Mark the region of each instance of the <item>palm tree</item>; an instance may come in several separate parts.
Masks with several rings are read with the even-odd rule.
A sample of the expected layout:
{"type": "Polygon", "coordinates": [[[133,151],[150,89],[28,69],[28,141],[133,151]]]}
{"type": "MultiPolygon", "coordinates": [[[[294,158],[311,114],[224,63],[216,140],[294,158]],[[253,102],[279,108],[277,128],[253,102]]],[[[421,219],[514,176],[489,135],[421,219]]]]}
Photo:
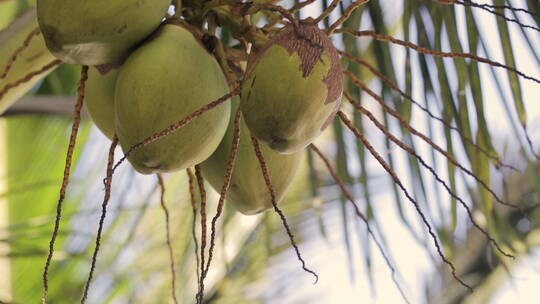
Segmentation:
{"type": "MultiPolygon", "coordinates": [[[[512,276],[512,270],[538,246],[539,175],[535,142],[535,93],[539,92],[540,50],[540,5],[534,0],[520,1],[418,0],[390,1],[383,0],[255,1],[184,1],[176,16],[217,36],[226,54],[244,62],[242,40],[253,43],[244,30],[247,23],[265,38],[292,20],[310,17],[328,32],[341,57],[346,87],[340,112],[329,128],[307,150],[299,174],[280,206],[299,250],[292,246],[281,218],[271,211],[252,216],[243,216],[227,203],[217,225],[213,261],[204,282],[204,295],[196,301],[211,303],[333,303],[364,299],[387,303],[487,303],[512,276]],[[297,258],[303,258],[305,268],[318,274],[320,282],[312,287],[313,276],[299,268],[297,258]]],[[[88,303],[144,303],[194,303],[200,286],[201,205],[196,177],[183,171],[156,176],[142,176],[125,163],[115,171],[112,187],[102,185],[109,160],[110,141],[95,128],[84,108],[72,157],[71,174],[47,279],[49,303],[71,303],[79,300],[88,285],[88,303]],[[97,257],[96,236],[99,219],[104,219],[97,257]],[[96,265],[89,285],[88,269],[96,265]],[[103,199],[104,190],[111,195],[109,202],[103,199]]],[[[0,130],[2,134],[0,152],[0,303],[34,303],[43,297],[44,262],[50,253],[50,241],[57,214],[59,186],[65,181],[66,149],[72,143],[74,99],[81,91],[81,67],[62,63],[47,50],[37,24],[34,0],[0,0],[0,130]]],[[[206,185],[208,226],[218,204],[219,194],[206,185]]],[[[116,149],[116,161],[123,155],[116,149]]]]}

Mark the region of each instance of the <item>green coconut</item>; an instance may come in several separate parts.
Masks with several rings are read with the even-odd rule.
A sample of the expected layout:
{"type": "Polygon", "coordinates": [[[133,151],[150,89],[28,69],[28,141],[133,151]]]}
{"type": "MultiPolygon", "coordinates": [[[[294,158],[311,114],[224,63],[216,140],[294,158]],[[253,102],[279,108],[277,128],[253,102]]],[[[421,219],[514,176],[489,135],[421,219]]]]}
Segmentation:
{"type": "Polygon", "coordinates": [[[67,63],[89,65],[100,65],[121,62],[129,54],[130,50],[155,30],[159,25],[166,14],[171,0],[94,0],[90,1],[76,0],[38,0],[37,5],[38,22],[49,50],[58,58],[67,63]]]}
{"type": "MultiPolygon", "coordinates": [[[[249,215],[256,214],[273,207],[270,198],[270,194],[263,177],[259,163],[252,144],[250,132],[243,120],[241,126],[241,134],[236,163],[233,173],[227,199],[241,213],[249,215]]],[[[265,159],[276,196],[277,204],[282,200],[294,179],[302,161],[303,152],[286,155],[278,153],[265,145],[261,145],[261,151],[265,159]]],[[[224,182],[224,177],[231,149],[234,132],[234,120],[232,116],[225,136],[216,150],[208,159],[201,164],[203,176],[218,193],[224,182]]],[[[232,112],[234,117],[238,106],[234,106],[232,112]]]]}
{"type": "MultiPolygon", "coordinates": [[[[116,82],[115,101],[115,123],[117,135],[124,152],[150,136],[183,119],[201,107],[225,95],[230,91],[223,72],[215,59],[189,30],[178,24],[167,24],[162,26],[152,39],[133,52],[121,68],[116,82]]],[[[134,151],[128,159],[137,171],[146,174],[179,170],[199,164],[210,156],[216,149],[225,133],[230,116],[230,102],[226,102],[196,118],[184,127],[165,137],[134,151]]]]}
{"type": "Polygon", "coordinates": [[[342,70],[338,53],[328,36],[315,25],[307,22],[300,22],[298,26],[288,25],[270,39],[268,43],[250,57],[243,87],[241,108],[247,125],[255,137],[281,153],[295,153],[309,145],[330,123],[339,109],[343,88],[342,70]]]}
{"type": "Polygon", "coordinates": [[[85,103],[88,111],[94,123],[103,134],[110,139],[114,139],[115,131],[114,117],[115,119],[114,108],[115,85],[119,70],[117,69],[112,69],[102,73],[95,68],[89,68],[88,78],[85,87],[85,103]]]}

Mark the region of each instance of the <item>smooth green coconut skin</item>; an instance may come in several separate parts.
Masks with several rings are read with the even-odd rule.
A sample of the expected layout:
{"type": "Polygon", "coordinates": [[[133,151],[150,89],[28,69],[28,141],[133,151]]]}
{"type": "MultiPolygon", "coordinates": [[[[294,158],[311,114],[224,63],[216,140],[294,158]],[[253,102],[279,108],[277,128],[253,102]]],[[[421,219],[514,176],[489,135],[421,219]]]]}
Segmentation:
{"type": "MultiPolygon", "coordinates": [[[[239,212],[248,215],[256,214],[273,207],[269,191],[265,183],[258,160],[253,147],[249,130],[242,119],[240,140],[236,163],[233,173],[227,199],[239,212]]],[[[261,150],[267,165],[278,203],[282,200],[297,173],[303,157],[303,152],[285,155],[276,152],[265,145],[261,145],[261,150]]],[[[234,132],[234,115],[238,106],[234,106],[232,112],[231,119],[225,136],[216,150],[208,159],[201,164],[203,176],[218,193],[224,182],[224,177],[231,149],[234,132]]]]}
{"type": "MultiPolygon", "coordinates": [[[[131,54],[120,70],[116,84],[115,98],[116,130],[119,141],[125,153],[133,146],[150,136],[183,119],[196,110],[228,93],[229,89],[223,73],[217,62],[203,47],[190,31],[179,25],[168,24],[163,26],[152,40],[143,45],[131,54]]],[[[160,172],[169,172],[184,169],[200,163],[206,159],[215,151],[226,131],[230,116],[230,100],[196,118],[182,128],[169,135],[133,152],[128,159],[135,169],[144,174],[160,172]]]]}
{"type": "Polygon", "coordinates": [[[171,1],[165,0],[38,0],[37,5],[38,22],[49,50],[58,58],[67,63],[87,65],[99,65],[122,62],[133,47],[144,39],[158,27],[165,16],[171,1]]]}
{"type": "Polygon", "coordinates": [[[85,104],[92,119],[95,124],[105,136],[112,140],[115,134],[115,126],[114,121],[115,117],[114,110],[115,85],[119,71],[118,69],[113,69],[102,75],[97,69],[90,67],[89,69],[88,78],[85,87],[85,104]]]}
{"type": "Polygon", "coordinates": [[[288,49],[283,45],[291,43],[294,47],[298,45],[295,37],[290,40],[286,40],[293,36],[290,31],[276,38],[283,40],[276,44],[276,39],[272,39],[260,53],[253,55],[257,58],[248,62],[248,74],[243,86],[241,107],[247,124],[252,133],[260,140],[267,143],[271,148],[281,153],[294,153],[303,149],[313,141],[325,128],[338,110],[340,104],[342,88],[341,69],[338,62],[339,73],[334,84],[339,91],[330,93],[326,82],[333,71],[335,63],[331,59],[339,61],[336,55],[332,57],[329,48],[324,49],[317,58],[306,58],[314,64],[308,74],[302,69],[305,64],[300,56],[308,57],[313,56],[316,50],[304,49],[306,54],[288,49]],[[331,100],[327,100],[329,95],[333,95],[331,100]]]}

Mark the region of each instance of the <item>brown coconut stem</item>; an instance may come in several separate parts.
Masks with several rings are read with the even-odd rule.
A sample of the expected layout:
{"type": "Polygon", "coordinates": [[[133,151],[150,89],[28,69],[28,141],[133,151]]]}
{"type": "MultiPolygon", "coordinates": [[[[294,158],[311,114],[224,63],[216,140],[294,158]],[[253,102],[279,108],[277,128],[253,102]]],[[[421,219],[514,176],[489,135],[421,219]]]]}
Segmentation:
{"type": "Polygon", "coordinates": [[[203,304],[204,288],[206,287],[204,286],[205,260],[205,254],[207,231],[207,226],[206,203],[206,193],[202,171],[199,165],[195,165],[195,174],[197,181],[200,195],[201,203],[200,212],[201,220],[200,218],[201,226],[201,242],[200,255],[201,259],[200,270],[201,275],[199,284],[199,288],[198,292],[196,296],[197,303],[203,304]]]}
{"type": "Polygon", "coordinates": [[[473,60],[493,66],[502,68],[514,73],[528,80],[530,80],[540,84],[540,80],[534,77],[528,75],[514,68],[498,62],[469,53],[449,52],[445,52],[431,49],[419,46],[411,42],[401,40],[387,35],[379,34],[373,31],[356,31],[349,29],[342,29],[344,28],[335,30],[335,33],[344,33],[359,37],[371,37],[377,40],[388,42],[406,47],[412,49],[417,52],[430,55],[448,58],[464,58],[473,60]]]}
{"type": "Polygon", "coordinates": [[[191,202],[193,214],[192,223],[192,236],[194,243],[194,248],[196,260],[196,269],[197,283],[200,284],[200,275],[199,271],[200,265],[200,259],[198,251],[198,241],[196,231],[197,206],[195,187],[196,179],[190,167],[186,169],[188,177],[189,185],[189,189],[191,202]]]}
{"type": "Polygon", "coordinates": [[[322,12],[320,16],[319,16],[315,19],[313,21],[314,24],[317,24],[329,16],[334,10],[342,1],[343,0],[333,0],[327,8],[322,12]]]}
{"type": "Polygon", "coordinates": [[[305,262],[295,241],[294,236],[288,224],[285,216],[283,212],[277,205],[276,197],[275,192],[267,167],[266,162],[263,155],[258,141],[255,137],[251,136],[251,138],[255,153],[259,162],[263,177],[270,194],[271,202],[275,211],[279,216],[284,226],[289,237],[291,243],[296,253],[298,259],[301,263],[303,270],[311,274],[316,278],[314,284],[316,284],[318,280],[318,275],[313,271],[307,267],[305,262]]]}
{"type": "Polygon", "coordinates": [[[106,216],[108,203],[110,199],[112,186],[112,170],[114,162],[114,155],[115,149],[118,143],[118,139],[115,135],[112,142],[109,150],[107,168],[107,175],[105,187],[105,193],[102,205],[102,210],[96,239],[95,244],[95,248],[92,256],[91,265],[90,271],[85,286],[82,298],[81,299],[81,303],[85,303],[87,299],[89,290],[93,277],[97,261],[97,256],[99,252],[101,241],[102,233],[106,216]]]}
{"type": "Polygon", "coordinates": [[[168,249],[170,262],[171,280],[171,286],[172,290],[171,291],[173,300],[175,304],[179,304],[176,295],[176,274],[174,257],[173,248],[171,240],[170,229],[170,220],[169,211],[166,205],[165,200],[165,190],[166,192],[165,184],[163,178],[161,174],[157,174],[158,183],[161,191],[160,196],[160,205],[164,213],[165,218],[166,238],[166,242],[168,249]]]}
{"type": "Polygon", "coordinates": [[[241,114],[241,109],[239,108],[236,113],[234,123],[234,133],[232,142],[232,146],[228,161],[224,178],[224,182],[221,189],[220,193],[220,197],[218,202],[216,214],[213,218],[211,224],[211,234],[209,252],[208,261],[204,272],[202,276],[203,281],[206,277],[212,261],[215,242],[216,227],[217,221],[220,217],[222,213],[226,197],[229,189],[232,176],[236,162],[240,140],[241,128],[240,130],[241,114]]]}
{"type": "MultiPolygon", "coordinates": [[[[521,211],[521,212],[525,217],[526,214],[522,207],[514,204],[509,203],[503,200],[481,179],[471,171],[462,165],[451,155],[441,147],[436,144],[428,137],[414,128],[396,111],[387,105],[382,98],[370,89],[368,88],[366,84],[362,82],[351,73],[348,71],[344,71],[355,84],[372,97],[383,107],[384,111],[399,120],[402,126],[414,135],[420,138],[427,143],[446,158],[454,165],[471,177],[493,196],[498,203],[521,211]]],[[[360,104],[352,99],[347,98],[354,107],[362,112],[362,108],[360,104]]],[[[347,93],[346,97],[351,97],[347,93]]]]}
{"type": "MultiPolygon", "coordinates": [[[[471,139],[463,134],[460,129],[454,126],[450,123],[435,115],[428,109],[398,87],[398,85],[389,78],[377,70],[365,60],[358,58],[347,52],[341,51],[337,51],[341,54],[345,56],[349,59],[365,67],[385,83],[393,90],[395,91],[411,103],[418,107],[430,117],[440,122],[447,128],[456,132],[470,145],[494,161],[496,166],[510,169],[519,172],[517,168],[508,164],[503,163],[498,156],[490,154],[490,152],[478,145],[471,139]]],[[[351,99],[349,92],[344,92],[347,98],[351,99]]]]}
{"type": "Polygon", "coordinates": [[[471,6],[475,7],[493,9],[505,9],[513,11],[526,13],[536,17],[540,19],[540,13],[539,13],[522,8],[517,8],[510,5],[500,5],[480,4],[476,3],[470,0],[459,1],[457,0],[435,0],[442,4],[459,4],[467,6],[471,6]]]}
{"type": "MultiPolygon", "coordinates": [[[[490,13],[496,16],[505,20],[505,21],[514,23],[523,28],[527,28],[536,31],[540,32],[540,29],[537,27],[521,23],[519,20],[505,16],[505,14],[494,11],[497,9],[506,9],[523,12],[527,13],[540,19],[540,14],[520,8],[516,8],[509,6],[504,5],[502,6],[498,5],[480,4],[475,3],[469,0],[465,1],[453,0],[444,0],[445,4],[458,4],[464,6],[478,8],[490,13]]],[[[441,0],[434,0],[438,2],[441,2],[441,0]]]]}
{"type": "Polygon", "coordinates": [[[69,143],[67,151],[62,183],[60,190],[58,203],[56,209],[56,215],[54,228],[49,245],[49,249],[44,268],[43,277],[43,288],[44,288],[41,300],[42,303],[46,303],[49,285],[48,284],[48,278],[49,270],[54,252],[55,242],[59,231],[62,214],[62,209],[68,185],[69,185],[72,161],[81,119],[81,111],[83,106],[85,94],[85,86],[88,76],[88,66],[83,66],[79,83],[77,101],[74,108],[73,121],[69,143]]]}
{"type": "Polygon", "coordinates": [[[353,206],[358,217],[365,223],[368,233],[371,237],[375,243],[385,262],[388,268],[390,269],[393,282],[406,303],[410,303],[398,281],[397,273],[388,256],[383,246],[375,234],[371,227],[367,218],[361,211],[349,190],[348,190],[343,181],[339,176],[336,171],[332,166],[328,158],[324,155],[320,149],[313,144],[311,144],[310,147],[318,156],[323,162],[331,175],[342,191],[346,198],[350,201],[353,206]]]}
{"type": "Polygon", "coordinates": [[[315,2],[317,0],[309,0],[305,1],[296,3],[290,10],[289,10],[291,14],[294,14],[299,11],[303,8],[315,2]]]}
{"type": "Polygon", "coordinates": [[[472,287],[467,284],[458,276],[454,265],[446,256],[443,252],[433,228],[418,204],[415,199],[411,196],[401,181],[398,176],[390,166],[375,149],[367,139],[354,125],[350,120],[343,112],[339,111],[338,115],[342,121],[354,134],[363,144],[371,154],[387,172],[406,197],[413,205],[421,219],[424,225],[425,225],[432,240],[439,256],[442,260],[450,269],[454,279],[471,292],[473,291],[472,287]]]}
{"type": "MultiPolygon", "coordinates": [[[[298,26],[298,21],[290,11],[280,6],[269,3],[253,3],[255,9],[258,10],[262,9],[267,10],[278,12],[280,14],[288,20],[296,27],[298,26]]],[[[248,12],[251,13],[255,13],[253,12],[248,12]]]]}
{"type": "Polygon", "coordinates": [[[182,0],[172,0],[172,6],[173,4],[175,8],[175,12],[174,17],[177,18],[181,18],[182,14],[182,0]]]}
{"type": "Polygon", "coordinates": [[[330,27],[327,31],[328,35],[332,34],[337,28],[350,18],[350,17],[354,11],[355,10],[362,5],[370,1],[368,0],[358,0],[358,1],[351,3],[347,8],[341,17],[333,24],[330,27]]]}
{"type": "Polygon", "coordinates": [[[496,240],[483,228],[475,221],[470,208],[461,197],[454,193],[445,181],[441,179],[434,169],[425,162],[421,156],[416,153],[413,149],[405,144],[388,131],[382,123],[377,120],[373,114],[361,105],[354,102],[354,106],[363,114],[367,116],[369,120],[393,142],[409,154],[416,158],[424,168],[425,168],[431,173],[438,183],[442,185],[450,196],[458,201],[466,211],[469,218],[474,227],[479,230],[500,253],[509,258],[516,259],[513,255],[508,253],[502,249],[496,240]]]}

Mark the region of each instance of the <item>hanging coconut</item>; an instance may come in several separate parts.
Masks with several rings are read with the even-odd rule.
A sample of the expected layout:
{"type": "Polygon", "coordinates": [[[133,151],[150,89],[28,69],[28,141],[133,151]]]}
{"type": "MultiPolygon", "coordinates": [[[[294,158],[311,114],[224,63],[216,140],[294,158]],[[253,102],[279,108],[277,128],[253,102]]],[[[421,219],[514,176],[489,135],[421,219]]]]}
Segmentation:
{"type": "Polygon", "coordinates": [[[135,46],[155,30],[159,25],[166,14],[171,0],[117,0],[113,1],[105,0],[94,0],[90,1],[76,0],[38,0],[37,5],[38,22],[49,50],[58,58],[67,63],[89,65],[100,65],[121,62],[135,46]]]}
{"type": "Polygon", "coordinates": [[[117,69],[112,69],[103,73],[90,66],[85,89],[85,104],[92,119],[95,124],[105,136],[112,140],[115,134],[114,113],[114,103],[115,85],[119,70],[117,69]]]}
{"type": "MultiPolygon", "coordinates": [[[[240,141],[238,149],[236,163],[232,176],[227,198],[229,202],[241,213],[249,215],[259,213],[272,207],[271,198],[261,171],[258,159],[254,151],[249,130],[242,120],[241,125],[240,141]]],[[[303,157],[303,152],[286,155],[280,154],[264,145],[261,148],[269,173],[276,196],[277,204],[282,200],[293,181],[297,173],[303,157]]],[[[205,161],[201,164],[204,177],[212,186],[215,190],[219,192],[224,182],[224,178],[231,149],[234,132],[234,119],[231,119],[226,135],[214,153],[205,161]]],[[[236,113],[236,105],[231,113],[236,113]]]]}
{"type": "Polygon", "coordinates": [[[266,43],[260,50],[251,54],[243,87],[241,108],[247,125],[255,137],[281,153],[294,153],[304,148],[314,140],[332,121],[340,106],[343,87],[342,70],[338,53],[328,36],[314,24],[300,21],[296,26],[292,24],[286,26],[266,43]]]}
{"type": "MultiPolygon", "coordinates": [[[[131,54],[120,70],[116,84],[115,98],[116,132],[124,152],[134,145],[174,123],[184,118],[201,107],[227,94],[229,90],[224,74],[214,57],[208,52],[190,30],[179,24],[166,24],[157,31],[154,37],[131,54]]],[[[226,102],[196,118],[190,123],[172,134],[134,151],[128,159],[137,171],[147,174],[158,172],[168,172],[193,166],[207,159],[216,149],[225,133],[230,115],[230,103],[226,102]]]]}

